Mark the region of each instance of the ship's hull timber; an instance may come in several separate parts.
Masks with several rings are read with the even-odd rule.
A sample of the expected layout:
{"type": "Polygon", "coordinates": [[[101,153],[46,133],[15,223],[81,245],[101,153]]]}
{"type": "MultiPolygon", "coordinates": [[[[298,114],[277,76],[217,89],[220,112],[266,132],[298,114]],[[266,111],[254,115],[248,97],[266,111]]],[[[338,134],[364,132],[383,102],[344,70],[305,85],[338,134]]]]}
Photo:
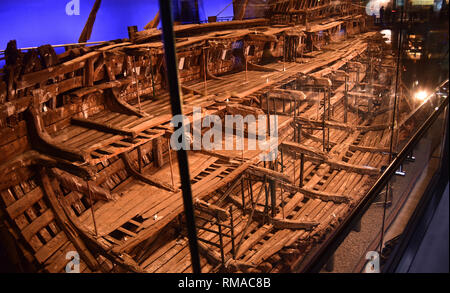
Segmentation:
{"type": "MultiPolygon", "coordinates": [[[[202,118],[208,115],[246,114],[278,115],[278,158],[275,164],[260,161],[261,150],[197,150],[188,152],[203,272],[294,272],[312,246],[319,244],[363,197],[388,161],[391,128],[387,124],[393,108],[388,97],[392,79],[390,50],[379,43],[382,39],[378,33],[368,32],[364,18],[356,10],[343,7],[340,16],[328,21],[320,18],[330,12],[323,6],[308,13],[300,11],[288,15],[293,23],[275,24],[285,21],[274,13],[272,18],[176,27],[178,60],[183,93],[183,111],[192,124],[194,107],[202,107],[202,118]],[[299,20],[299,15],[307,16],[308,21],[299,20]],[[340,31],[350,22],[344,35],[340,31]],[[377,59],[370,65],[368,58],[377,59]],[[384,86],[371,86],[375,82],[384,86]]],[[[66,252],[76,251],[81,255],[81,272],[191,272],[190,259],[183,217],[183,207],[175,152],[169,146],[171,116],[160,31],[150,29],[121,40],[97,46],[72,48],[57,56],[47,45],[25,55],[10,45],[0,84],[0,174],[3,179],[0,185],[2,229],[9,233],[24,261],[31,265],[30,270],[44,272],[64,272],[67,263],[66,252]],[[39,55],[49,51],[51,57],[41,61],[39,55]]],[[[414,116],[407,116],[403,122],[412,123],[414,116]]],[[[406,108],[409,100],[403,99],[400,106],[406,108]]]]}

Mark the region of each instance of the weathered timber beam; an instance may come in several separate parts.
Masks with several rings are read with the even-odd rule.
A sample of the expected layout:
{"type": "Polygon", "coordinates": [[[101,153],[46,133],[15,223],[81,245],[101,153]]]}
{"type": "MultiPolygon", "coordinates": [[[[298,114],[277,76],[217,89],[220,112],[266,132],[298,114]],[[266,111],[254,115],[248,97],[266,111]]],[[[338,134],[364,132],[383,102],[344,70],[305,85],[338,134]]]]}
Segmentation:
{"type": "Polygon", "coordinates": [[[146,183],[157,187],[171,192],[177,192],[177,189],[176,189],[168,184],[159,181],[149,176],[139,173],[133,166],[131,162],[131,161],[126,153],[121,153],[123,154],[119,154],[124,162],[126,168],[130,175],[141,181],[146,183]]]}
{"type": "Polygon", "coordinates": [[[73,161],[88,162],[88,155],[82,151],[68,147],[62,144],[56,142],[45,130],[44,126],[42,119],[36,112],[37,112],[34,108],[30,107],[27,111],[24,112],[25,116],[30,140],[33,147],[34,148],[44,153],[54,156],[56,156],[69,161],[73,161]]]}
{"type": "Polygon", "coordinates": [[[358,84],[361,86],[374,87],[382,89],[388,89],[391,87],[387,85],[386,85],[371,83],[366,83],[362,82],[358,84]]]}
{"type": "Polygon", "coordinates": [[[160,12],[159,9],[155,16],[144,28],[145,30],[157,28],[158,25],[160,21],[160,12]]]}
{"type": "Polygon", "coordinates": [[[296,90],[278,89],[274,89],[269,92],[269,97],[271,98],[275,98],[285,100],[289,100],[304,101],[309,100],[306,95],[301,91],[296,90]]]}
{"type": "Polygon", "coordinates": [[[194,94],[203,96],[204,94],[203,92],[196,90],[188,86],[182,85],[180,86],[183,91],[188,92],[194,93],[194,94]]]}
{"type": "Polygon", "coordinates": [[[229,258],[227,262],[225,264],[225,268],[234,272],[237,271],[246,272],[250,269],[252,269],[256,268],[256,266],[252,264],[242,261],[229,258]]]}
{"type": "Polygon", "coordinates": [[[86,181],[82,179],[63,172],[57,169],[53,169],[52,172],[56,179],[66,188],[70,190],[79,192],[86,195],[90,193],[96,200],[110,201],[114,199],[109,191],[99,186],[92,182],[88,185],[86,181]]]}
{"type": "Polygon", "coordinates": [[[241,116],[253,115],[256,117],[259,115],[264,115],[264,112],[259,108],[248,106],[247,106],[240,104],[228,104],[226,107],[227,112],[232,115],[243,115],[241,116]]]}
{"type": "Polygon", "coordinates": [[[325,201],[332,201],[336,203],[345,203],[349,202],[350,198],[344,195],[333,194],[319,191],[317,191],[310,189],[303,188],[290,184],[282,184],[284,190],[294,193],[298,192],[304,195],[305,197],[310,198],[319,199],[325,201]]]}
{"type": "Polygon", "coordinates": [[[290,152],[304,154],[315,157],[317,157],[324,160],[328,160],[329,156],[324,152],[308,146],[299,143],[288,141],[284,141],[286,142],[281,143],[280,147],[284,150],[290,152]]]}
{"type": "Polygon", "coordinates": [[[127,115],[131,115],[140,117],[144,117],[149,116],[148,114],[143,111],[140,111],[126,102],[119,98],[119,89],[115,88],[110,88],[105,91],[106,96],[105,97],[107,107],[112,111],[122,113],[127,115]]]}
{"type": "Polygon", "coordinates": [[[247,64],[247,69],[250,70],[254,71],[271,72],[279,72],[280,70],[264,66],[260,65],[254,64],[248,61],[247,64]]]}
{"type": "Polygon", "coordinates": [[[350,145],[349,148],[350,151],[360,151],[364,152],[381,153],[389,153],[389,148],[377,147],[362,146],[356,145],[350,145]]]}
{"type": "Polygon", "coordinates": [[[368,100],[378,98],[378,96],[372,94],[361,92],[349,91],[348,94],[349,96],[356,97],[361,99],[368,100]]]}
{"type": "MultiPolygon", "coordinates": [[[[325,120],[325,127],[352,132],[357,131],[375,131],[384,130],[390,127],[388,124],[378,124],[366,126],[362,126],[360,125],[354,126],[350,125],[350,124],[327,120],[326,122],[325,120]]],[[[294,122],[304,125],[309,125],[315,127],[323,127],[323,122],[319,120],[311,120],[306,118],[300,117],[295,117],[294,122]]]]}
{"type": "Polygon", "coordinates": [[[198,210],[206,213],[213,216],[217,216],[221,221],[223,221],[227,220],[229,216],[226,210],[223,209],[213,204],[211,204],[202,200],[198,199],[196,199],[194,205],[194,207],[198,210]]]}
{"type": "Polygon", "coordinates": [[[130,137],[135,138],[138,134],[134,131],[129,130],[116,127],[112,125],[105,124],[82,118],[72,118],[71,120],[71,124],[76,125],[87,128],[97,130],[103,132],[119,135],[129,136],[130,137]]]}
{"type": "Polygon", "coordinates": [[[341,161],[334,160],[334,159],[327,160],[323,160],[313,157],[309,157],[309,155],[306,159],[313,162],[318,163],[323,163],[327,164],[333,169],[343,170],[351,172],[355,172],[364,175],[379,175],[380,173],[380,169],[369,166],[364,166],[346,163],[341,161]]]}
{"type": "Polygon", "coordinates": [[[298,229],[311,230],[320,224],[318,222],[301,220],[296,220],[282,219],[272,218],[271,222],[274,228],[279,229],[298,229]]]}
{"type": "Polygon", "coordinates": [[[317,77],[312,75],[312,76],[314,79],[314,85],[319,87],[330,88],[332,87],[332,81],[328,78],[321,77],[317,77]]]}
{"type": "Polygon", "coordinates": [[[59,202],[54,192],[51,182],[46,173],[45,169],[40,169],[40,177],[43,189],[57,220],[65,233],[80,254],[83,260],[84,260],[91,270],[96,271],[100,267],[99,264],[79,235],[66,215],[59,202]]]}
{"type": "Polygon", "coordinates": [[[246,170],[248,174],[263,178],[266,177],[268,178],[266,179],[284,182],[291,183],[292,181],[290,177],[282,173],[265,168],[252,165],[246,170]]]}
{"type": "Polygon", "coordinates": [[[210,248],[201,242],[199,240],[198,245],[198,247],[199,253],[205,257],[212,265],[216,266],[222,263],[221,257],[219,253],[210,248]]]}
{"type": "Polygon", "coordinates": [[[249,0],[243,0],[237,1],[239,0],[234,0],[233,3],[233,9],[235,14],[235,18],[233,18],[237,20],[241,20],[244,18],[246,10],[249,0]]]}
{"type": "Polygon", "coordinates": [[[105,244],[106,241],[102,238],[97,238],[91,231],[87,230],[86,226],[82,224],[75,214],[69,207],[70,206],[63,197],[59,198],[58,199],[53,191],[48,198],[54,208],[61,209],[63,210],[58,214],[62,216],[64,212],[68,225],[72,226],[74,227],[67,231],[74,231],[68,233],[77,233],[74,235],[82,234],[76,238],[84,239],[88,243],[92,250],[97,252],[114,263],[118,264],[120,266],[128,271],[138,273],[143,273],[145,272],[130,256],[125,253],[116,254],[110,247],[105,244]]]}
{"type": "Polygon", "coordinates": [[[101,1],[102,0],[96,0],[92,9],[89,16],[84,28],[79,38],[78,42],[81,43],[87,42],[90,39],[95,21],[97,13],[100,7],[101,1]]]}
{"type": "MultiPolygon", "coordinates": [[[[322,143],[323,141],[323,137],[318,137],[309,133],[306,131],[302,130],[301,135],[301,136],[312,140],[318,142],[322,143]]],[[[338,144],[336,141],[331,141],[331,140],[328,142],[331,147],[333,147],[338,144]]]]}

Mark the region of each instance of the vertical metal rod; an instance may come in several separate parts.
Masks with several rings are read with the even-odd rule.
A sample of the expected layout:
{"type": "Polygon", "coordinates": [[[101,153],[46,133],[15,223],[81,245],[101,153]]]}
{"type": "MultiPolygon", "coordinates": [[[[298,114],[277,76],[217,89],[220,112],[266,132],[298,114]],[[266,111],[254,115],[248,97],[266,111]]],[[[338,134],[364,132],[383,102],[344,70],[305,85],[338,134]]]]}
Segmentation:
{"type": "Polygon", "coordinates": [[[219,218],[217,214],[216,218],[217,218],[218,231],[219,235],[220,251],[221,255],[222,265],[223,266],[225,265],[224,254],[223,239],[222,230],[222,226],[219,222],[219,218]]]}
{"type": "Polygon", "coordinates": [[[90,187],[89,180],[86,180],[88,190],[88,194],[91,207],[90,206],[93,222],[94,227],[95,235],[98,236],[98,232],[96,222],[94,210],[94,204],[92,198],[91,188],[90,187]]]}
{"type": "Polygon", "coordinates": [[[282,216],[284,220],[285,218],[285,210],[284,208],[285,204],[283,192],[284,192],[283,189],[283,185],[280,185],[281,192],[280,196],[281,194],[281,199],[282,205],[281,203],[282,211],[282,216]]]}
{"type": "Polygon", "coordinates": [[[248,183],[249,183],[250,197],[251,203],[253,203],[253,184],[251,180],[249,178],[248,183]]]}
{"type": "Polygon", "coordinates": [[[232,253],[233,259],[235,259],[236,258],[235,243],[234,227],[233,210],[233,209],[231,204],[229,208],[230,218],[230,227],[231,227],[230,231],[231,235],[232,253]]]}
{"type": "MultiPolygon", "coordinates": [[[[159,0],[165,55],[170,93],[172,113],[174,115],[182,115],[182,101],[176,59],[175,39],[174,37],[172,13],[172,2],[165,0],[159,0]]],[[[190,250],[192,267],[194,273],[201,273],[201,267],[200,263],[198,245],[193,206],[188,159],[186,150],[180,148],[177,152],[183,199],[190,250]]],[[[186,129],[183,121],[181,126],[175,125],[175,131],[179,129],[186,129]]]]}
{"type": "Polygon", "coordinates": [[[271,211],[272,217],[275,217],[276,213],[276,185],[274,180],[269,180],[270,195],[271,205],[271,211]]]}
{"type": "Polygon", "coordinates": [[[170,166],[171,178],[172,185],[175,189],[174,179],[173,168],[172,153],[171,152],[170,139],[167,140],[168,145],[168,149],[169,157],[170,166]]]}
{"type": "Polygon", "coordinates": [[[243,176],[241,179],[241,195],[242,199],[243,213],[245,216],[245,194],[244,187],[245,189],[244,182],[245,182],[243,176]]]}
{"type": "MultiPolygon", "coordinates": [[[[349,79],[347,75],[345,77],[345,84],[344,101],[344,123],[347,123],[348,117],[348,85],[349,79]]],[[[346,68],[346,72],[347,74],[347,70],[346,68]]]]}

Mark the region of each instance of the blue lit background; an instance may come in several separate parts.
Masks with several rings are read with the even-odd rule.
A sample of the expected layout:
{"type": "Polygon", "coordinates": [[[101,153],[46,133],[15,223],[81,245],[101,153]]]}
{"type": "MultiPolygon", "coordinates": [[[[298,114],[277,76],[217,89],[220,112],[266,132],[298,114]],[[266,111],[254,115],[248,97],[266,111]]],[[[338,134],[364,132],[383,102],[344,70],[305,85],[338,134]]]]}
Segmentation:
{"type": "MultiPolygon", "coordinates": [[[[0,18],[2,26],[0,33],[0,49],[5,49],[8,41],[15,39],[19,48],[38,46],[46,44],[57,44],[76,43],[82,31],[95,0],[80,0],[80,15],[67,16],[65,11],[65,7],[69,0],[0,0],[0,18]]],[[[154,17],[158,9],[158,0],[103,0],[97,16],[90,41],[105,41],[128,37],[127,26],[137,25],[140,31],[154,17]]],[[[200,7],[200,19],[205,19],[209,16],[216,15],[233,0],[203,0],[200,7]]],[[[231,4],[220,16],[233,16],[233,8],[231,4]]]]}

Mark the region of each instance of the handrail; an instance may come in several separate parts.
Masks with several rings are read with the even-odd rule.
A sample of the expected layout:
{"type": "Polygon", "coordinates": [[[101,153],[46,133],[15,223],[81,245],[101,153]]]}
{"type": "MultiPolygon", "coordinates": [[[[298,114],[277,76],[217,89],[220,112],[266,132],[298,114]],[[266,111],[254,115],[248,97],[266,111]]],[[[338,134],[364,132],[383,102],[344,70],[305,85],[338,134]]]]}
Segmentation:
{"type": "MultiPolygon", "coordinates": [[[[448,104],[448,95],[423,124],[393,160],[376,182],[352,211],[350,215],[332,233],[324,242],[310,253],[295,270],[299,272],[308,273],[319,272],[323,266],[328,260],[369,208],[377,196],[385,187],[403,162],[426,133],[444,110],[448,104]]],[[[447,79],[438,86],[427,98],[428,99],[432,96],[442,87],[450,81],[447,79]]]]}

